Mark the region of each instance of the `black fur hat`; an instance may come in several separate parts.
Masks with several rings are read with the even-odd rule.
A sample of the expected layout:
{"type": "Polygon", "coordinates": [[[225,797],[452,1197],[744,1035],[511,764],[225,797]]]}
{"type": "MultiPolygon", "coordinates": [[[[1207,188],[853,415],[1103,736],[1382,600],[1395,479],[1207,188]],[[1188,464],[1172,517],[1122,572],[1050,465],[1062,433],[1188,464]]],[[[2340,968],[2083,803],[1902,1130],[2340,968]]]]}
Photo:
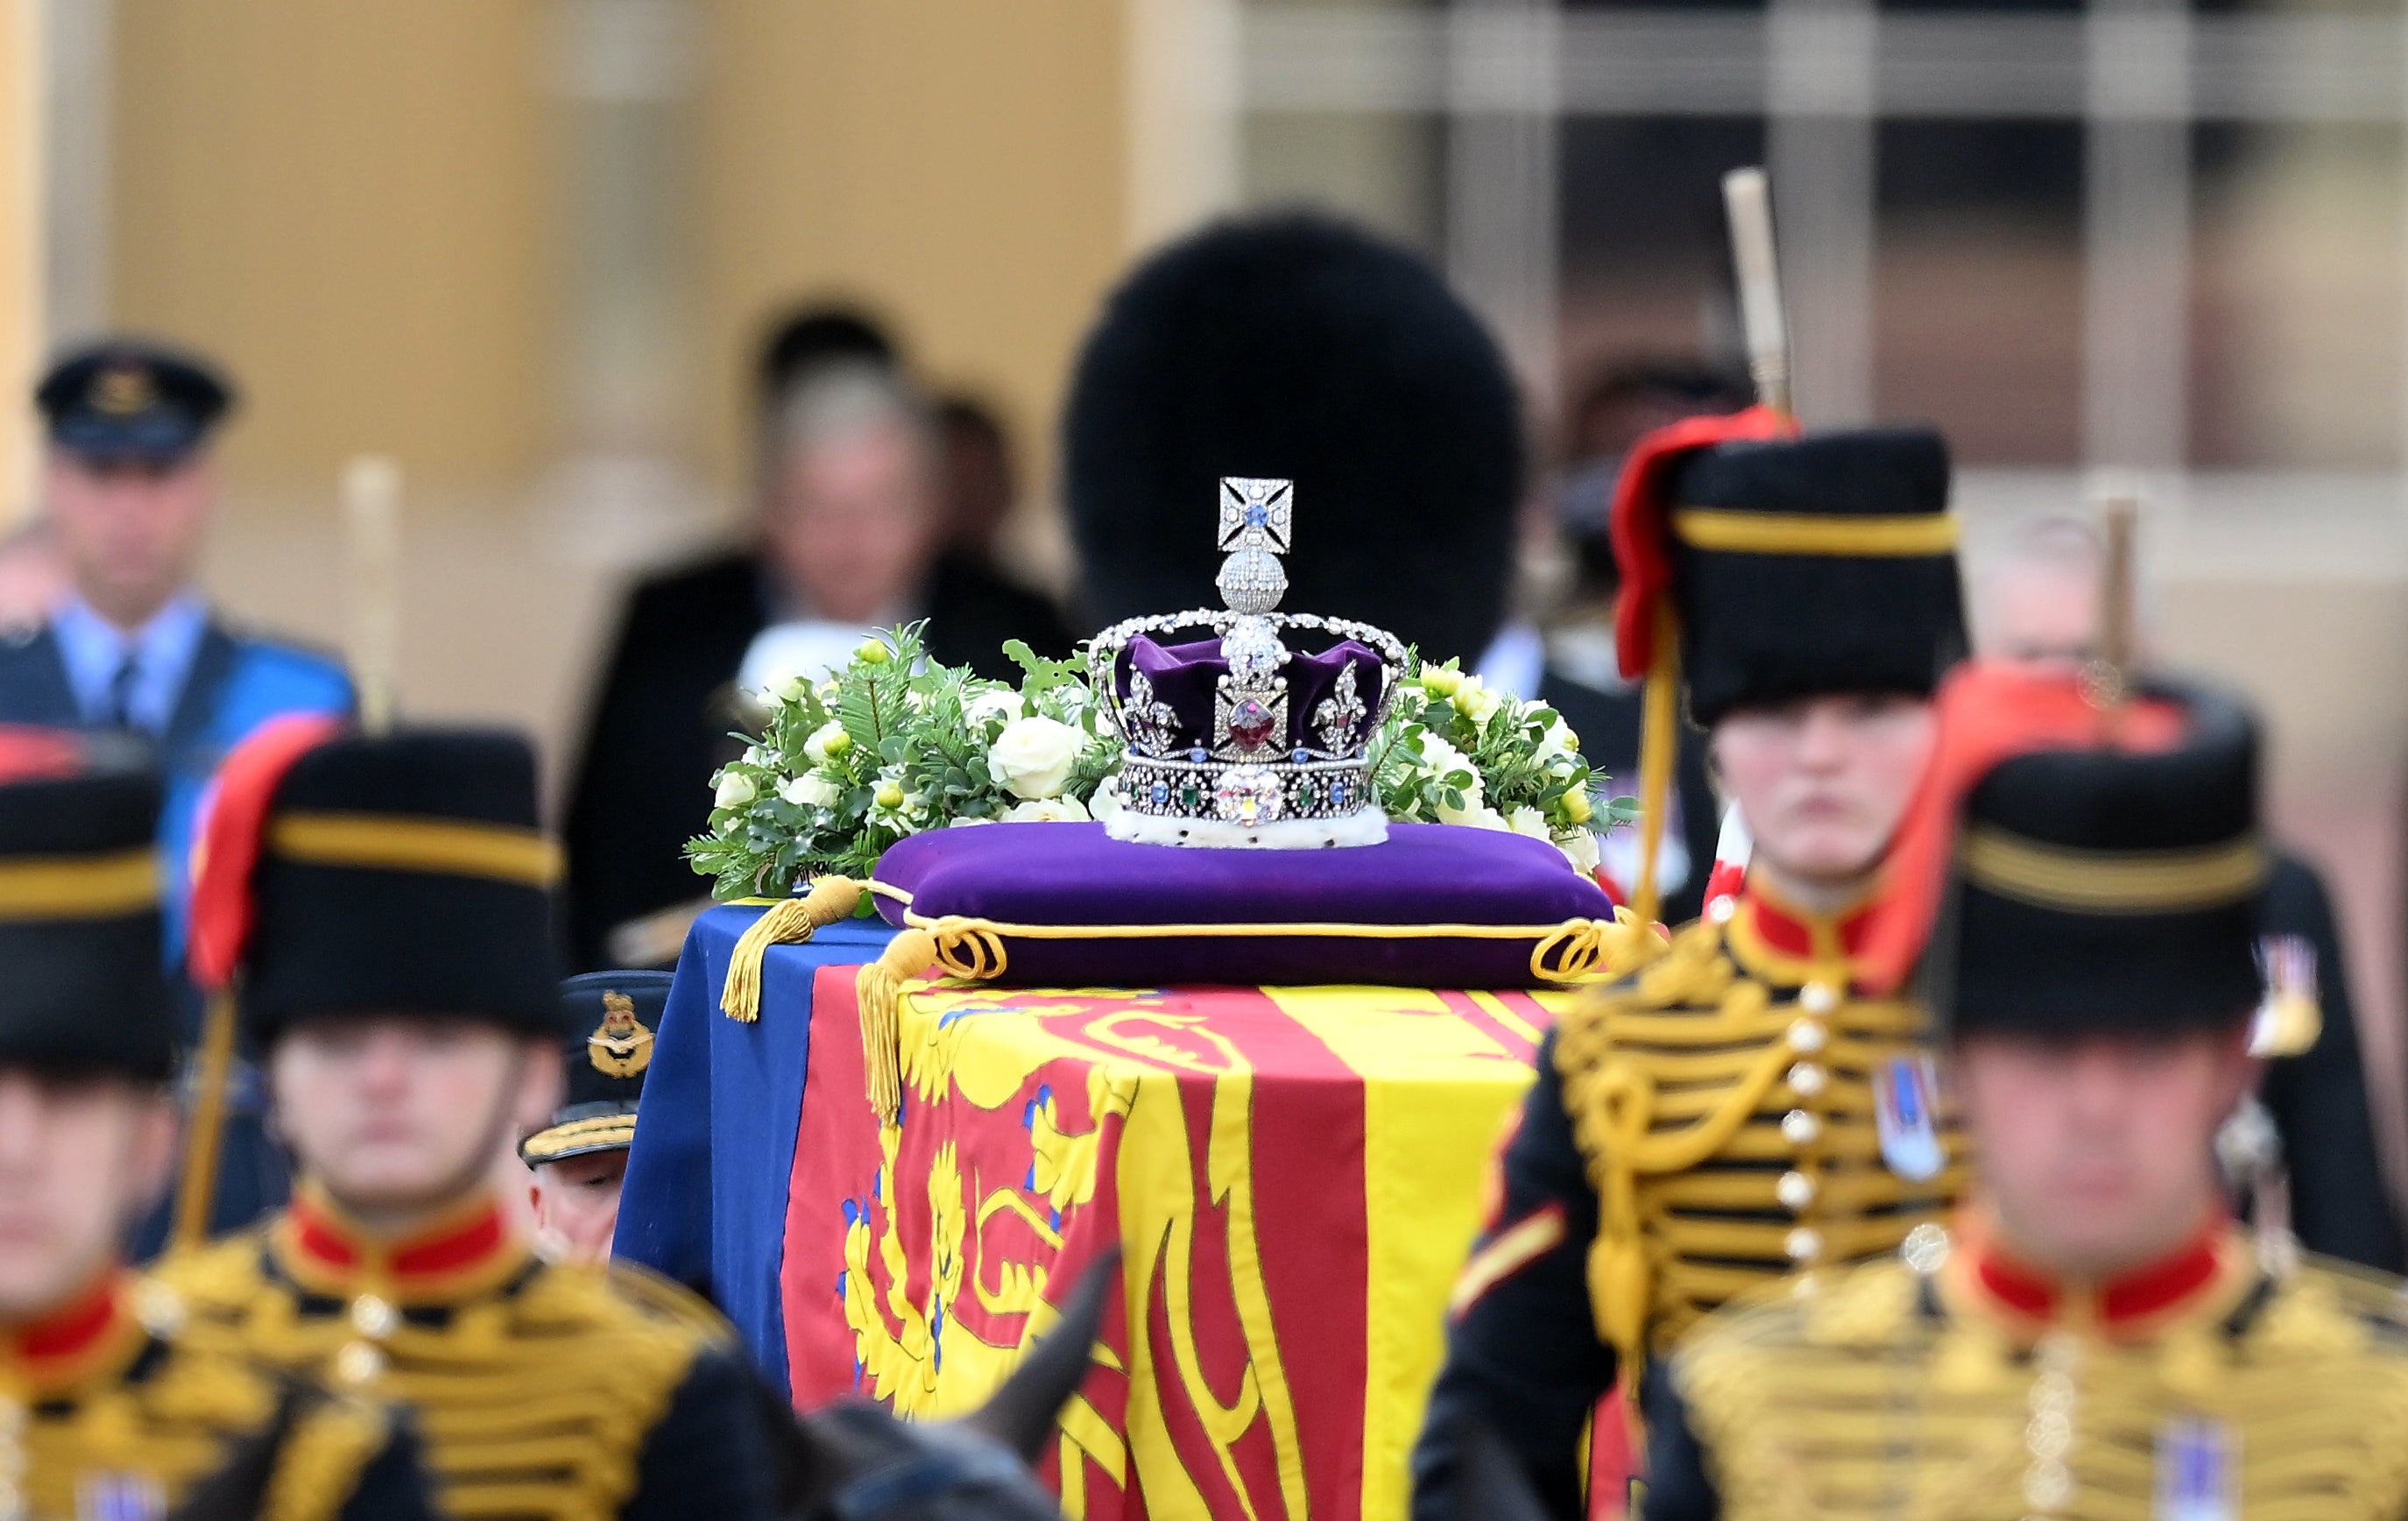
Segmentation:
{"type": "Polygon", "coordinates": [[[2155,683],[2149,696],[2180,710],[2181,737],[2170,746],[2142,750],[2101,745],[2042,750],[2000,761],[1969,793],[1953,874],[1953,934],[1936,943],[1947,963],[1930,996],[1958,1033],[1997,1030],[2057,1039],[2093,1033],[2166,1034],[2238,1026],[2257,1009],[2264,985],[2257,962],[2259,902],[2269,859],[2258,826],[2257,726],[2240,702],[2204,687],[2155,683]]]}
{"type": "Polygon", "coordinates": [[[1863,552],[1861,545],[1815,546],[1808,537],[1781,552],[1753,552],[1747,530],[1794,523],[1809,537],[1820,526],[1896,525],[1911,538],[1927,524],[1934,537],[1954,537],[1947,512],[1951,467],[1944,441],[1928,428],[1895,427],[1726,443],[1696,453],[1679,472],[1673,491],[1671,548],[1675,602],[1683,618],[1683,667],[1693,720],[1709,725],[1734,708],[1831,693],[1894,692],[1926,696],[1966,649],[1957,567],[1950,548],[1911,544],[1915,552],[1863,552]],[[1684,528],[1702,519],[1736,529],[1730,541],[1684,528]]]}
{"type": "Polygon", "coordinates": [[[1170,246],[1143,263],[1110,299],[1079,360],[1065,414],[1066,499],[1084,568],[1083,612],[1096,623],[1217,605],[1215,525],[1221,477],[1274,477],[1295,481],[1297,509],[1285,608],[1387,627],[1432,659],[1478,657],[1501,624],[1512,572],[1523,466],[1518,398],[1496,342],[1420,257],[1353,226],[1316,214],[1286,213],[1224,222],[1170,246]]]}
{"type": "Polygon", "coordinates": [[[265,1049],[295,1023],[381,1014],[464,1016],[528,1035],[551,1036],[559,1026],[550,892],[558,871],[558,847],[539,830],[536,755],[520,735],[494,730],[406,730],[370,737],[321,723],[270,726],[228,754],[202,840],[194,907],[193,962],[197,980],[212,989],[237,982],[244,1029],[265,1049]]]}
{"type": "Polygon", "coordinates": [[[143,1082],[165,1082],[174,1062],[170,996],[164,969],[156,830],[162,797],[159,781],[144,774],[85,774],[20,781],[0,786],[0,1064],[46,1071],[114,1072],[143,1082]]]}

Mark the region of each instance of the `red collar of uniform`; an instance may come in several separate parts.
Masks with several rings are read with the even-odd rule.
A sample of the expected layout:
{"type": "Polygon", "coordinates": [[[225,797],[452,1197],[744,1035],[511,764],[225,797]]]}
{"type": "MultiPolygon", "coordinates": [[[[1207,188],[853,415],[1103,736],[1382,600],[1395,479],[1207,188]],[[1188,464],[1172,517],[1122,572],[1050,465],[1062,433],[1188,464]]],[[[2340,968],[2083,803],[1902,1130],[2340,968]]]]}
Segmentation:
{"type": "Polygon", "coordinates": [[[1947,1268],[1953,1286],[1977,1309],[2028,1337],[2055,1327],[2090,1327],[2112,1341],[2140,1341],[2175,1321],[2218,1313],[2236,1302],[2251,1275],[2251,1254],[2228,1216],[2219,1209],[2186,1244],[2158,1260],[2098,1283],[2061,1281],[2017,1259],[1998,1241],[1986,1215],[1974,1209],[1960,1210],[1956,1234],[1957,1248],[1947,1268]]]}
{"type": "Polygon", "coordinates": [[[528,1254],[490,1193],[481,1189],[415,1231],[397,1239],[381,1239],[363,1227],[311,1180],[303,1183],[276,1227],[275,1244],[287,1269],[303,1286],[336,1295],[372,1291],[405,1303],[436,1303],[469,1298],[498,1285],[522,1267],[528,1254]]]}
{"type": "Polygon", "coordinates": [[[33,1321],[0,1328],[0,1374],[29,1395],[37,1396],[69,1389],[129,1359],[147,1334],[132,1310],[130,1283],[122,1269],[114,1265],[57,1309],[33,1321]]]}
{"type": "Polygon", "coordinates": [[[1789,903],[1757,873],[1751,873],[1735,901],[1727,935],[1740,958],[1753,972],[1775,982],[1803,983],[1844,973],[1863,946],[1875,918],[1876,900],[1870,895],[1831,914],[1815,913],[1789,903]]]}

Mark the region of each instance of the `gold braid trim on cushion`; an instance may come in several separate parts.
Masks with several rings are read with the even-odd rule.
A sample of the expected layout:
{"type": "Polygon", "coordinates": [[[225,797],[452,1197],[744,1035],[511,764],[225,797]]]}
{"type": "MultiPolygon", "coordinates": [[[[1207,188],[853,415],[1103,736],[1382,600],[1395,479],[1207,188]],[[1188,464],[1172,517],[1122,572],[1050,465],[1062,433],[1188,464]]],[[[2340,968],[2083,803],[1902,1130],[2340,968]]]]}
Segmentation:
{"type": "MultiPolygon", "coordinates": [[[[858,978],[856,987],[868,1101],[881,1119],[891,1123],[900,1112],[902,1086],[898,1006],[906,984],[934,970],[968,983],[1001,979],[1009,968],[1008,941],[1227,939],[1456,940],[1531,941],[1530,969],[1533,980],[1570,985],[1617,975],[1615,966],[1648,954],[1642,941],[1656,939],[1651,930],[1624,916],[1613,923],[1584,918],[1540,926],[1455,924],[1392,925],[1339,922],[1178,923],[1156,925],[1031,925],[961,915],[931,916],[907,908],[905,926],[858,978]]],[[[767,916],[746,931],[748,940],[768,921],[767,916]]],[[[901,897],[896,891],[872,882],[872,889],[901,897]]]]}

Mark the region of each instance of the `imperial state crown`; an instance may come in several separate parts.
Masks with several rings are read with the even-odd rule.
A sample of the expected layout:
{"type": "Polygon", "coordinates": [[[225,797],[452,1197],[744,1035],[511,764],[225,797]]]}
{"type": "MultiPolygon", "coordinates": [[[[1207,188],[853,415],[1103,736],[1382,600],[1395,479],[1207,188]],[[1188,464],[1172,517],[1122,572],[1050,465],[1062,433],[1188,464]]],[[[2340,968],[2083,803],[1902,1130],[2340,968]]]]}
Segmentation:
{"type": "Polygon", "coordinates": [[[1217,544],[1227,554],[1216,581],[1226,608],[1130,619],[1097,635],[1088,653],[1092,683],[1126,744],[1112,838],[1141,842],[1226,847],[1301,848],[1377,843],[1385,838],[1386,819],[1373,794],[1369,751],[1408,660],[1402,643],[1386,631],[1353,621],[1277,611],[1287,586],[1281,557],[1292,542],[1294,483],[1280,479],[1224,478],[1220,483],[1217,544]],[[1299,632],[1336,637],[1317,653],[1291,650],[1286,639],[1299,632]],[[1213,638],[1171,644],[1163,636],[1210,629],[1213,638]]]}

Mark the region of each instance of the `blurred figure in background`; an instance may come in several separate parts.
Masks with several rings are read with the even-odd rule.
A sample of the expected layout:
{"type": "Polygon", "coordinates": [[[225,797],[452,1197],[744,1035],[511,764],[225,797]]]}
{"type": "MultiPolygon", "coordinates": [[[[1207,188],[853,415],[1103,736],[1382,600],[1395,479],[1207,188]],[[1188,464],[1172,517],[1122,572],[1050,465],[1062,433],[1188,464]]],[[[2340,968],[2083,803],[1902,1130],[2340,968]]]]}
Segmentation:
{"type": "MultiPolygon", "coordinates": [[[[2321,1026],[2308,1050],[2267,1062],[2256,1099],[2244,1104],[2221,1142],[2233,1170],[2278,1170],[2286,1183],[2290,1228],[2310,1250],[2392,1272],[2401,1267],[2401,1241],[2376,1152],[2347,967],[2329,894],[2315,868],[2293,854],[2277,850],[2264,900],[2260,959],[2319,1007],[2321,1026]]],[[[1984,655],[2082,664],[2099,656],[2104,545],[2088,524],[2055,516],[2022,526],[1976,576],[1975,636],[1984,655]]]]}
{"type": "MultiPolygon", "coordinates": [[[[0,641],[0,722],[108,732],[112,741],[150,752],[166,784],[160,835],[169,887],[164,904],[166,965],[180,969],[188,908],[190,847],[199,799],[225,753],[264,724],[290,713],[347,713],[354,696],[340,663],[294,645],[235,629],[213,610],[194,580],[219,484],[210,442],[235,398],[229,384],[205,359],[150,342],[117,337],[72,353],[53,367],[35,395],[50,437],[43,478],[45,518],[71,584],[40,624],[0,641]]],[[[284,1162],[263,1130],[257,1074],[244,1062],[232,1082],[214,1219],[221,1227],[237,1227],[282,1201],[288,1185],[284,1162]]],[[[198,999],[182,992],[179,1040],[188,1049],[198,1037],[198,999]]],[[[146,1256],[164,1241],[168,1216],[162,1209],[137,1236],[136,1252],[146,1256]]]]}
{"type": "Polygon", "coordinates": [[[1077,642],[1052,600],[1020,583],[1001,566],[999,540],[1021,498],[1020,478],[1012,442],[994,409],[975,396],[955,393],[939,400],[935,411],[940,452],[941,487],[941,548],[928,581],[927,602],[931,610],[959,610],[956,616],[975,615],[1003,631],[993,643],[1019,637],[1038,653],[1059,658],[1068,655],[1077,642]]]}
{"type": "Polygon", "coordinates": [[[46,520],[36,519],[0,537],[0,636],[40,627],[69,590],[72,583],[53,533],[46,520]]]}
{"type": "Polygon", "coordinates": [[[570,940],[578,966],[610,965],[612,931],[703,897],[703,885],[684,863],[682,846],[707,825],[712,772],[728,757],[727,733],[746,722],[738,691],[846,657],[869,629],[926,617],[931,656],[1000,677],[1018,673],[1000,650],[1013,637],[1066,653],[1052,610],[1019,590],[946,580],[935,564],[946,533],[943,459],[935,417],[905,377],[892,342],[859,313],[831,308],[804,313],[773,335],[761,355],[757,516],[752,543],[641,582],[628,601],[588,729],[564,828],[570,855],[570,940]]]}
{"type": "MultiPolygon", "coordinates": [[[[1621,586],[1608,531],[1610,510],[1626,452],[1641,436],[1685,417],[1737,412],[1753,399],[1746,380],[1694,361],[1654,359],[1613,362],[1600,369],[1567,412],[1563,472],[1555,495],[1555,524],[1571,562],[1571,584],[1545,622],[1543,696],[1581,736],[1584,755],[1615,793],[1636,793],[1641,705],[1640,688],[1619,675],[1612,626],[1621,586]]],[[[1715,856],[1720,817],[1701,733],[1684,723],[1672,804],[1658,868],[1667,923],[1685,923],[1698,914],[1710,864],[1715,856]]],[[[1622,830],[1605,840],[1605,873],[1627,890],[1636,870],[1637,830],[1622,830]]]]}

